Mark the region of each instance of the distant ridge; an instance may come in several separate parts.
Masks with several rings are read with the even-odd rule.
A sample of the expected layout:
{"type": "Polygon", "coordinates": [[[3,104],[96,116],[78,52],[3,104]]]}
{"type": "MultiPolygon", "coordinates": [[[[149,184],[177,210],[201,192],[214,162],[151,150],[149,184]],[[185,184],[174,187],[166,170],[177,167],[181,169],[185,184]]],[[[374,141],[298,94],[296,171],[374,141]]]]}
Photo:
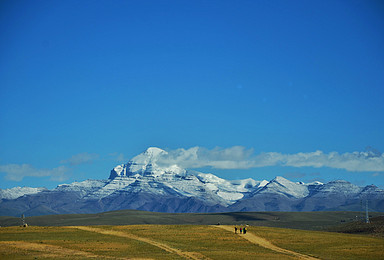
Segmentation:
{"type": "Polygon", "coordinates": [[[270,181],[257,181],[252,179],[236,180],[225,180],[214,175],[181,168],[177,165],[159,165],[159,160],[168,153],[160,148],[152,147],[131,159],[128,163],[119,165],[112,169],[107,180],[89,180],[60,185],[51,191],[44,188],[16,188],[4,190],[0,190],[0,216],[19,216],[23,214],[30,216],[34,216],[50,214],[70,214],[93,213],[126,209],[132,209],[159,212],[180,213],[189,213],[247,211],[331,211],[343,210],[352,211],[361,211],[361,200],[368,200],[370,209],[374,211],[384,211],[384,191],[373,185],[359,187],[343,180],[333,181],[325,184],[318,182],[311,183],[293,182],[279,176],[270,181]]]}

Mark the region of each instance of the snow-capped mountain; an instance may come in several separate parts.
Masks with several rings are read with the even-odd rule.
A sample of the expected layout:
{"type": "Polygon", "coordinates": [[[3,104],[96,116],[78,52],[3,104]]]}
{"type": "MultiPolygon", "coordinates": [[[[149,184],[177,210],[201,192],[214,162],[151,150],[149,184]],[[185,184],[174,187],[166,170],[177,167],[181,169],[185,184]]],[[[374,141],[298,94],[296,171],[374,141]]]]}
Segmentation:
{"type": "Polygon", "coordinates": [[[206,174],[194,171],[189,171],[181,168],[176,165],[172,165],[168,167],[160,167],[156,163],[160,156],[168,152],[154,147],[148,149],[143,153],[135,157],[126,164],[118,165],[112,169],[108,180],[97,181],[95,180],[88,180],[80,183],[76,182],[71,184],[60,185],[54,190],[67,191],[74,191],[79,192],[81,198],[97,200],[105,198],[112,195],[115,196],[119,193],[144,193],[163,196],[193,197],[203,201],[208,205],[218,205],[227,206],[242,198],[257,188],[266,183],[266,181],[262,182],[256,181],[252,179],[229,181],[218,177],[212,174],[206,174]]]}
{"type": "Polygon", "coordinates": [[[288,180],[282,177],[278,176],[272,180],[265,185],[262,189],[255,191],[259,194],[278,194],[289,197],[300,198],[306,197],[309,194],[308,185],[307,185],[303,183],[295,183],[288,180]]]}
{"type": "Polygon", "coordinates": [[[7,189],[3,189],[5,190],[0,189],[0,199],[5,199],[10,200],[15,199],[21,197],[25,195],[30,195],[34,194],[47,190],[46,188],[41,188],[21,187],[13,187],[15,188],[7,189]]]}
{"type": "Polygon", "coordinates": [[[73,213],[93,213],[105,211],[124,209],[134,209],[165,212],[212,212],[235,211],[303,211],[348,209],[356,210],[362,198],[374,200],[375,210],[384,211],[384,191],[373,185],[362,188],[345,181],[335,181],[325,184],[318,182],[305,184],[292,182],[282,177],[277,177],[270,181],[257,181],[252,179],[236,180],[226,180],[210,174],[184,169],[176,165],[163,166],[159,160],[168,153],[161,149],[153,147],[131,159],[128,163],[116,166],[111,171],[108,180],[89,180],[67,184],[63,184],[52,190],[41,188],[16,188],[5,190],[0,190],[0,215],[12,215],[16,216],[22,214],[33,215],[73,213]]]}

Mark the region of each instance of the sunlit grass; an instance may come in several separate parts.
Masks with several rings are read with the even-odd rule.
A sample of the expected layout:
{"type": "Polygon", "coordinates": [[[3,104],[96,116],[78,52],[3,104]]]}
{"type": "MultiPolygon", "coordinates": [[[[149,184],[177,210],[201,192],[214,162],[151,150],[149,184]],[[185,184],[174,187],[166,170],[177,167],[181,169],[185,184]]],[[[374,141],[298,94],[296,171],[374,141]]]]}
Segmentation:
{"type": "Polygon", "coordinates": [[[310,231],[277,228],[257,227],[253,227],[252,232],[257,235],[267,239],[280,247],[305,254],[319,257],[322,259],[384,259],[384,239],[367,236],[344,234],[328,232],[310,231]]]}
{"type": "MultiPolygon", "coordinates": [[[[149,257],[159,259],[180,259],[167,252],[149,244],[132,239],[112,236],[106,236],[96,233],[62,227],[30,227],[26,228],[14,227],[0,229],[0,241],[23,241],[58,246],[68,249],[88,252],[96,255],[103,256],[138,258],[149,257]]],[[[26,259],[31,259],[30,257],[44,256],[45,252],[39,252],[35,250],[19,250],[22,255],[26,256],[26,259]]],[[[0,251],[0,259],[13,259],[13,257],[8,257],[10,252],[15,252],[15,248],[11,246],[4,250],[5,245],[0,246],[4,249],[0,251]]],[[[57,255],[58,258],[62,257],[67,258],[69,257],[57,255]]],[[[72,257],[75,258],[83,258],[81,257],[72,257]]],[[[14,256],[17,257],[19,253],[14,256]]]]}
{"type": "MultiPolygon", "coordinates": [[[[89,257],[104,258],[141,258],[164,259],[184,259],[179,255],[164,250],[155,245],[132,238],[103,234],[66,227],[9,227],[0,229],[0,259],[30,259],[39,258],[72,259],[81,259],[89,257]],[[26,246],[21,248],[17,240],[23,242],[26,246]],[[87,257],[81,254],[90,254],[87,257]],[[16,241],[19,245],[15,245],[16,241]]],[[[102,230],[117,231],[121,234],[127,234],[161,243],[178,250],[193,254],[199,258],[222,259],[294,259],[294,257],[267,249],[254,244],[242,238],[242,236],[213,226],[195,225],[131,225],[127,226],[93,226],[93,228],[102,230]]],[[[323,259],[384,259],[384,239],[366,236],[362,236],[324,232],[309,231],[264,227],[249,227],[248,231],[266,239],[282,248],[323,259]]]]}
{"type": "Polygon", "coordinates": [[[184,251],[193,252],[199,252],[205,256],[214,259],[281,259],[281,257],[287,257],[284,259],[289,259],[289,257],[258,246],[247,241],[241,238],[241,236],[222,230],[212,226],[180,225],[144,225],[140,226],[115,226],[110,228],[131,233],[136,235],[145,237],[164,242],[173,247],[178,248],[184,251]]]}

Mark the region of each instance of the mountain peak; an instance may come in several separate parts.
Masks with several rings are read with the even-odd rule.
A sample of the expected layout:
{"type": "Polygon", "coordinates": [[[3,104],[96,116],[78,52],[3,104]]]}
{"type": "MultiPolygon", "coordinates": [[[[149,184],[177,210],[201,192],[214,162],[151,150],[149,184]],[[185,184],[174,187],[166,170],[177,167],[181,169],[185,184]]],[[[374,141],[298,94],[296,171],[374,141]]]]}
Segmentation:
{"type": "Polygon", "coordinates": [[[292,182],[288,180],[283,177],[279,176],[277,176],[270,182],[277,182],[282,184],[287,183],[292,183],[292,182]]]}
{"type": "Polygon", "coordinates": [[[155,147],[149,147],[147,150],[131,159],[128,163],[135,164],[153,164],[163,155],[169,154],[167,152],[159,148],[155,147]]]}
{"type": "Polygon", "coordinates": [[[134,157],[126,164],[118,165],[111,171],[109,179],[113,179],[117,177],[124,177],[133,176],[137,174],[144,176],[159,176],[165,173],[169,173],[173,174],[184,175],[186,171],[176,165],[172,165],[164,167],[157,164],[160,158],[168,154],[166,151],[156,147],[149,147],[146,151],[134,157]]]}
{"type": "Polygon", "coordinates": [[[162,154],[166,154],[168,153],[164,150],[156,147],[150,147],[142,154],[146,154],[145,155],[154,157],[158,156],[162,154]]]}
{"type": "Polygon", "coordinates": [[[277,193],[286,196],[291,197],[300,198],[304,197],[308,195],[308,190],[307,186],[303,185],[304,184],[295,183],[284,178],[280,176],[277,176],[271,181],[267,184],[264,187],[261,191],[261,192],[268,193],[277,193]]]}

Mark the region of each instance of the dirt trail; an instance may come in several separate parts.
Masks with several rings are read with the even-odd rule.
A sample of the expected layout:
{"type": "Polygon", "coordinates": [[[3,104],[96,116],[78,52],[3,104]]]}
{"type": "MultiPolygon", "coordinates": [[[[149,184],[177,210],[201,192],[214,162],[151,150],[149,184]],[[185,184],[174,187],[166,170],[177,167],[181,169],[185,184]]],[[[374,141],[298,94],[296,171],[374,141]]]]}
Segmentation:
{"type": "MultiPolygon", "coordinates": [[[[253,243],[268,249],[281,253],[289,255],[292,255],[300,259],[317,260],[319,259],[317,258],[316,258],[302,254],[296,252],[281,248],[277,246],[276,246],[267,240],[261,237],[255,235],[251,233],[248,232],[245,234],[240,235],[245,239],[253,243]]],[[[233,232],[234,232],[234,228],[232,226],[218,225],[216,227],[222,228],[228,231],[233,232]]]]}
{"type": "Polygon", "coordinates": [[[197,252],[186,252],[176,248],[171,247],[166,244],[159,242],[146,238],[123,232],[98,228],[89,227],[83,226],[72,226],[68,228],[76,228],[82,230],[99,233],[102,234],[106,235],[110,235],[128,238],[133,239],[147,243],[162,249],[170,253],[176,254],[186,259],[199,260],[205,259],[207,260],[211,259],[197,252]]]}
{"type": "Polygon", "coordinates": [[[70,249],[54,245],[21,241],[1,241],[0,244],[1,247],[12,247],[24,250],[28,250],[37,251],[41,253],[39,256],[44,257],[48,257],[52,258],[57,257],[84,257],[88,258],[107,259],[129,259],[127,258],[119,258],[99,255],[91,254],[93,253],[83,251],[70,249]]]}

